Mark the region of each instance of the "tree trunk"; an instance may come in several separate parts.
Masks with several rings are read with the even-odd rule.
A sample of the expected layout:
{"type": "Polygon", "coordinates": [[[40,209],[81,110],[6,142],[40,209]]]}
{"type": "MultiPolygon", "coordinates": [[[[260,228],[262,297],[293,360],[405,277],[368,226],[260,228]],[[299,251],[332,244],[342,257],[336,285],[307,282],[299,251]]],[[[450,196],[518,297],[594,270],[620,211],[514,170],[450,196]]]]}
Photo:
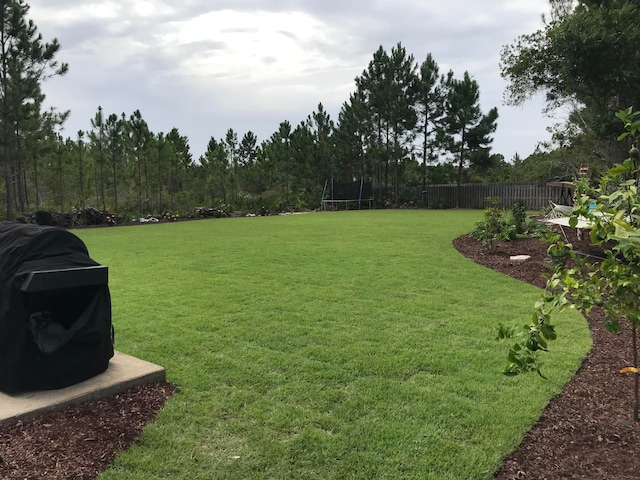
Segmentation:
{"type": "Polygon", "coordinates": [[[137,170],[138,190],[138,212],[140,217],[142,217],[142,177],[141,172],[140,157],[138,152],[136,155],[137,170]]]}
{"type": "MultiPolygon", "coordinates": [[[[422,155],[423,159],[422,166],[422,204],[425,208],[427,204],[427,197],[425,193],[426,189],[427,181],[427,158],[428,126],[428,113],[426,113],[424,121],[423,142],[423,150],[422,155]]],[[[425,105],[425,111],[429,111],[425,105]]]]}
{"type": "Polygon", "coordinates": [[[113,189],[114,187],[114,212],[118,214],[118,209],[117,176],[116,160],[116,156],[117,155],[113,154],[112,163],[113,189]]]}
{"type": "Polygon", "coordinates": [[[2,70],[1,75],[3,96],[2,101],[2,151],[3,173],[5,182],[6,196],[6,220],[10,221],[14,219],[13,201],[13,188],[11,167],[9,151],[10,119],[8,92],[8,81],[7,48],[7,36],[5,16],[7,7],[3,5],[0,8],[0,39],[2,62],[2,70]]]}
{"type": "Polygon", "coordinates": [[[150,209],[150,203],[149,181],[148,168],[147,159],[146,155],[143,155],[144,179],[145,177],[145,206],[148,212],[150,209]]]}
{"type": "MultiPolygon", "coordinates": [[[[633,422],[640,420],[639,415],[639,375],[637,371],[634,376],[634,399],[633,422]]],[[[637,339],[637,326],[633,323],[632,330],[633,358],[633,364],[634,368],[638,369],[638,362],[637,339]]]]}
{"type": "Polygon", "coordinates": [[[38,159],[37,155],[35,156],[34,157],[34,177],[35,199],[35,207],[37,211],[39,209],[40,201],[39,183],[38,172],[38,159]]]}
{"type": "Polygon", "coordinates": [[[457,187],[456,204],[456,208],[460,208],[461,202],[461,196],[462,192],[461,187],[461,180],[464,161],[464,149],[465,135],[465,131],[463,128],[461,136],[461,140],[459,160],[457,176],[457,187]]]}
{"type": "Polygon", "coordinates": [[[83,209],[84,205],[84,189],[83,166],[83,152],[82,145],[83,144],[79,143],[79,165],[80,197],[79,208],[83,209]]]}
{"type": "Polygon", "coordinates": [[[158,179],[157,177],[158,185],[158,202],[159,212],[162,212],[164,210],[163,201],[163,194],[162,175],[161,154],[161,149],[162,148],[158,147],[158,179]]]}

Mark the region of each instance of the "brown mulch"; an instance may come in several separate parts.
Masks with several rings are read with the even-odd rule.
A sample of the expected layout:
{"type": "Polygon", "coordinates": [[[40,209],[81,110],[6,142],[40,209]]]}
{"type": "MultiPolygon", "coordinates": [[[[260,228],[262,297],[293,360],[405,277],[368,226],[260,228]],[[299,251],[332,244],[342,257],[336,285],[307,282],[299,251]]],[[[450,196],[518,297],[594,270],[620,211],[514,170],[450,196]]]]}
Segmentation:
{"type": "MultiPolygon", "coordinates": [[[[539,421],[525,437],[519,447],[505,459],[502,467],[494,477],[499,480],[533,479],[627,480],[640,478],[640,456],[636,454],[640,443],[640,423],[631,422],[633,377],[618,373],[620,368],[631,364],[631,347],[628,331],[615,335],[604,330],[602,314],[597,312],[588,317],[593,339],[593,346],[578,372],[559,395],[550,402],[539,421]]],[[[96,478],[120,451],[126,450],[140,434],[145,424],[152,420],[175,390],[172,384],[160,383],[136,388],[109,398],[92,402],[33,419],[0,425],[0,479],[14,479],[87,480],[96,478]]],[[[499,244],[495,254],[489,254],[482,244],[468,237],[461,237],[453,241],[454,248],[477,263],[543,288],[547,245],[534,238],[499,244]],[[510,262],[509,256],[521,254],[531,255],[531,260],[521,263],[510,262]]],[[[588,243],[573,240],[577,249],[589,250],[588,243]]]]}
{"type": "MultiPolygon", "coordinates": [[[[601,312],[594,312],[587,319],[592,335],[593,345],[579,370],[561,393],[551,401],[534,427],[526,435],[517,449],[505,459],[495,478],[500,480],[525,479],[627,480],[640,478],[640,457],[637,453],[640,443],[640,423],[632,423],[633,376],[618,373],[621,368],[632,364],[632,351],[629,330],[624,328],[620,334],[612,334],[604,329],[604,319],[601,312]]],[[[545,265],[547,244],[535,239],[499,243],[496,253],[490,255],[484,245],[468,237],[461,237],[453,241],[454,248],[477,263],[543,288],[546,281],[540,276],[547,271],[545,265]],[[531,259],[522,263],[510,262],[510,256],[521,254],[531,255],[531,259]]],[[[587,241],[570,238],[577,250],[597,254],[587,241]]]]}
{"type": "Polygon", "coordinates": [[[4,480],[22,479],[72,480],[85,480],[94,479],[102,472],[118,453],[125,450],[139,437],[145,424],[154,418],[165,402],[177,389],[171,384],[163,382],[137,387],[105,399],[93,401],[35,418],[9,423],[0,424],[0,478],[4,480]]]}

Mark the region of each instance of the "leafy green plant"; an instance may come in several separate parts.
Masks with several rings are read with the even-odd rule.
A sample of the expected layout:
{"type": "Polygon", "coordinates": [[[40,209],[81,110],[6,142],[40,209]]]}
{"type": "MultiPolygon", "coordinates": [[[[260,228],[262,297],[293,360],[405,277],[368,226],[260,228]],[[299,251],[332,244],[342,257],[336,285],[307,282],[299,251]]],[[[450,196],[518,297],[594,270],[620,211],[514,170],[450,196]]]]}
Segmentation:
{"type": "Polygon", "coordinates": [[[564,242],[559,234],[553,232],[549,232],[541,237],[541,240],[550,244],[547,250],[547,254],[550,260],[552,269],[563,268],[571,257],[571,252],[573,248],[572,244],[564,242]]]}
{"type": "Polygon", "coordinates": [[[474,230],[470,234],[471,237],[481,241],[487,248],[490,253],[494,253],[497,246],[496,241],[504,239],[509,235],[507,234],[509,225],[504,218],[504,209],[500,208],[500,199],[496,197],[489,197],[485,199],[488,206],[484,211],[484,215],[483,219],[476,223],[474,230]]]}
{"type": "Polygon", "coordinates": [[[521,202],[515,202],[510,212],[504,209],[500,208],[500,199],[496,197],[489,197],[485,199],[488,206],[484,211],[484,215],[483,219],[477,222],[474,228],[469,234],[472,238],[483,242],[490,253],[494,253],[497,246],[497,241],[511,241],[523,238],[538,237],[550,233],[549,228],[541,222],[533,221],[528,218],[525,205],[521,202]]]}
{"type": "Polygon", "coordinates": [[[525,233],[527,225],[527,214],[526,207],[524,203],[520,201],[516,201],[512,206],[511,211],[517,235],[525,233]]]}
{"type": "MultiPolygon", "coordinates": [[[[509,350],[509,363],[504,371],[508,374],[516,374],[529,371],[540,371],[539,352],[547,350],[547,341],[556,339],[555,330],[551,322],[551,314],[572,307],[587,315],[595,307],[601,307],[608,321],[605,328],[612,332],[621,332],[621,321],[630,323],[633,360],[632,365],[621,369],[621,373],[634,373],[634,396],[633,421],[639,421],[639,376],[637,331],[640,326],[640,196],[638,192],[639,169],[636,156],[640,157],[633,147],[627,160],[611,169],[602,178],[598,187],[590,188],[584,180],[578,185],[578,195],[569,223],[575,228],[579,217],[587,219],[591,227],[590,236],[592,243],[603,248],[605,259],[598,263],[580,256],[557,238],[555,243],[549,247],[551,253],[571,258],[573,267],[558,263],[553,274],[548,276],[546,291],[541,301],[536,303],[533,322],[525,328],[524,337],[509,350]]],[[[618,112],[616,116],[624,122],[626,131],[619,139],[630,136],[636,141],[640,133],[640,113],[628,109],[618,112]]]]}
{"type": "Polygon", "coordinates": [[[517,327],[512,325],[513,326],[506,326],[501,323],[498,326],[496,338],[498,340],[506,339],[507,338],[511,338],[515,336],[517,332],[517,327]]]}

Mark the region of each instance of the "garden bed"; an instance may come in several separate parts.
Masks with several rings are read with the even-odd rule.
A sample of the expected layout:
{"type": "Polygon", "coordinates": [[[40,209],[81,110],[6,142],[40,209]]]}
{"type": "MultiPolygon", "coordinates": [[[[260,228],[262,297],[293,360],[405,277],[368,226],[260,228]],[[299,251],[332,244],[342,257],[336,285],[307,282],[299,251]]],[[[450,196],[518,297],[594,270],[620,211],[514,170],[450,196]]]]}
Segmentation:
{"type": "MultiPolygon", "coordinates": [[[[622,333],[616,335],[605,330],[602,312],[595,311],[587,318],[592,335],[593,346],[578,372],[559,395],[551,401],[536,424],[513,453],[507,457],[495,478],[500,480],[523,479],[540,479],[623,480],[637,478],[640,470],[640,458],[637,454],[637,447],[640,443],[640,423],[631,423],[633,378],[619,373],[620,368],[631,364],[632,354],[630,338],[624,324],[622,333]]],[[[468,237],[460,237],[453,242],[456,249],[475,262],[531,284],[544,288],[545,280],[540,276],[546,272],[546,244],[537,239],[529,239],[510,242],[500,242],[495,254],[488,254],[485,245],[468,237]],[[510,261],[510,255],[531,254],[531,259],[521,263],[510,261]]],[[[589,246],[588,239],[578,240],[570,237],[576,249],[595,255],[599,253],[589,246]]],[[[546,354],[546,362],[553,362],[553,353],[546,354]]],[[[505,347],[505,365],[507,352],[505,347]]]]}

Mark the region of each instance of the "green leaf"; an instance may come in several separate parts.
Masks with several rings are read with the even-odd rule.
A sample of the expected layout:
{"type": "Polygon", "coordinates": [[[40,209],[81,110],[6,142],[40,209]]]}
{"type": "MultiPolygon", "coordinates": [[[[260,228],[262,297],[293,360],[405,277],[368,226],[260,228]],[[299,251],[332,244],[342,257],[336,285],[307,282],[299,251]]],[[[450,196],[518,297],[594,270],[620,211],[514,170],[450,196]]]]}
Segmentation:
{"type": "Polygon", "coordinates": [[[630,133],[629,132],[625,132],[623,133],[617,137],[617,140],[620,141],[627,137],[630,133]]]}
{"type": "Polygon", "coordinates": [[[625,222],[619,221],[621,222],[617,221],[615,223],[615,236],[621,239],[625,239],[629,238],[629,231],[631,227],[625,222]]]}
{"type": "Polygon", "coordinates": [[[555,340],[557,339],[557,335],[553,326],[546,324],[541,327],[541,332],[545,339],[550,340],[555,340]]]}
{"type": "Polygon", "coordinates": [[[545,339],[539,336],[538,337],[537,342],[539,346],[539,348],[546,351],[548,347],[548,345],[545,339]]]}
{"type": "Polygon", "coordinates": [[[610,321],[605,324],[605,329],[610,332],[613,333],[619,333],[620,331],[620,327],[619,320],[612,320],[614,321],[610,321]]]}
{"type": "Polygon", "coordinates": [[[510,364],[504,369],[503,373],[505,376],[509,376],[511,377],[516,376],[522,372],[516,368],[514,364],[510,364]]]}
{"type": "Polygon", "coordinates": [[[540,377],[546,380],[548,380],[548,378],[542,374],[540,367],[539,367],[535,369],[537,370],[536,371],[540,377]]]}
{"type": "MultiPolygon", "coordinates": [[[[621,174],[626,172],[627,170],[627,168],[626,167],[622,165],[619,165],[612,168],[607,172],[610,174],[621,174]]],[[[609,197],[608,200],[610,200],[609,197]]]]}

